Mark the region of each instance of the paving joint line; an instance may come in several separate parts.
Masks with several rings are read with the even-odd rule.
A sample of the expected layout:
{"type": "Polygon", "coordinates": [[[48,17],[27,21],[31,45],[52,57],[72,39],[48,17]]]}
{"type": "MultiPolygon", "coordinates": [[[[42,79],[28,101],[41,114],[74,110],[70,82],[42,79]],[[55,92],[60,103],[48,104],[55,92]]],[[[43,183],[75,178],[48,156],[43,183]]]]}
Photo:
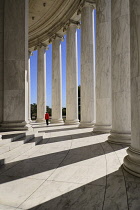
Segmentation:
{"type": "MultiPolygon", "coordinates": [[[[72,142],[71,143],[70,148],[67,153],[63,160],[62,160],[58,166],[58,167],[55,168],[55,169],[50,175],[47,179],[45,179],[43,183],[37,188],[36,189],[32,194],[31,192],[31,195],[22,202],[18,207],[27,201],[39,188],[47,181],[50,181],[48,180],[52,175],[60,166],[67,156],[69,152],[70,151],[72,146],[72,142]]],[[[71,140],[72,140],[72,136],[71,135],[71,140]]],[[[50,138],[51,140],[51,137],[50,138]]]]}
{"type": "MultiPolygon", "coordinates": [[[[124,178],[125,188],[126,193],[127,203],[128,210],[129,210],[128,197],[128,195],[126,185],[126,181],[124,173],[124,170],[119,158],[116,152],[112,146],[113,145],[110,145],[113,150],[115,153],[120,163],[122,172],[124,178]]],[[[123,147],[122,145],[122,149],[125,149],[123,147]]]]}
{"type": "Polygon", "coordinates": [[[102,150],[103,150],[106,162],[106,183],[105,187],[104,198],[102,208],[102,210],[104,209],[105,201],[107,188],[107,160],[105,151],[102,145],[103,144],[99,142],[99,143],[101,146],[102,150]]]}
{"type": "MultiPolygon", "coordinates": [[[[12,166],[9,168],[5,170],[3,171],[5,172],[0,173],[0,175],[1,175],[15,166],[16,166],[21,163],[19,161],[16,165],[16,163],[12,166]]],[[[26,151],[15,158],[14,158],[10,161],[13,161],[17,158],[23,155],[30,150],[32,150],[34,147],[32,147],[26,151]]],[[[6,163],[6,164],[13,163],[15,162],[8,162],[10,163],[6,163]]],[[[24,145],[20,145],[23,146],[28,144],[22,144],[24,145]]],[[[35,145],[35,148],[37,146],[39,145],[35,145]]],[[[31,155],[28,156],[28,157],[29,158],[31,155]]],[[[42,144],[41,149],[43,146],[42,144]]],[[[40,148],[37,150],[38,151],[40,148]]],[[[20,160],[23,161],[25,160],[20,160]]],[[[16,149],[16,148],[15,147],[15,149],[16,149]]],[[[1,167],[1,169],[2,169],[2,168],[1,167]]]]}

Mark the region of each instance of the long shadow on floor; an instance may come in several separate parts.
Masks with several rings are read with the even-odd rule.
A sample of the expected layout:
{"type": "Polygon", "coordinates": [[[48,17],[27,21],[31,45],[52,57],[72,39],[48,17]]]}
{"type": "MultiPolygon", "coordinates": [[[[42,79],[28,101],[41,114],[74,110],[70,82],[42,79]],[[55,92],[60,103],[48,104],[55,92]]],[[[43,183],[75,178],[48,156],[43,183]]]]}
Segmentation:
{"type": "Polygon", "coordinates": [[[70,128],[56,129],[52,129],[52,130],[47,127],[45,130],[38,131],[39,133],[46,132],[44,133],[52,132],[50,133],[55,132],[63,131],[74,130],[82,130],[87,128],[80,128],[78,127],[70,128]]]}
{"type": "MultiPolygon", "coordinates": [[[[44,172],[47,172],[54,169],[59,168],[70,165],[75,163],[79,163],[86,160],[94,161],[94,158],[97,157],[101,156],[105,154],[113,152],[113,150],[109,143],[105,142],[103,143],[99,143],[82,147],[70,149],[71,150],[66,150],[49,154],[42,155],[40,152],[40,156],[28,158],[28,159],[17,161],[10,163],[9,163],[2,167],[2,171],[3,170],[7,168],[10,168],[0,175],[4,175],[0,178],[0,184],[18,179],[34,175],[37,175],[44,172]],[[106,147],[108,149],[104,150],[102,146],[106,147]],[[14,167],[13,165],[14,162],[14,167]]],[[[47,173],[43,175],[43,179],[47,179],[48,177],[48,173],[47,173]]],[[[48,147],[48,153],[50,149],[48,147]]],[[[92,162],[89,163],[92,164],[92,162]]],[[[47,151],[47,146],[46,149],[47,151]]]]}
{"type": "Polygon", "coordinates": [[[25,133],[19,133],[11,134],[7,134],[5,131],[5,134],[2,134],[2,140],[6,139],[10,139],[19,135],[23,134],[25,133]]]}
{"type": "MultiPolygon", "coordinates": [[[[38,129],[39,128],[46,127],[47,129],[47,125],[41,126],[34,126],[33,124],[33,129],[38,129]]],[[[49,124],[49,127],[53,127],[66,126],[64,124],[60,125],[57,125],[49,124]]]]}
{"type": "MultiPolygon", "coordinates": [[[[140,179],[136,178],[124,171],[122,167],[117,171],[111,173],[105,177],[101,177],[100,179],[96,180],[85,185],[78,185],[72,183],[58,182],[54,182],[46,181],[43,186],[40,187],[38,191],[33,194],[30,198],[25,201],[25,206],[33,206],[27,209],[30,210],[60,210],[64,209],[69,210],[138,210],[140,205],[140,195],[138,191],[140,184],[140,179]],[[106,177],[106,181],[104,185],[99,185],[99,183],[106,177]],[[130,180],[133,180],[133,185],[132,185],[130,180]],[[53,193],[50,195],[51,191],[53,193]]],[[[24,207],[24,203],[23,205],[20,207],[24,207]]]]}
{"type": "Polygon", "coordinates": [[[92,136],[103,135],[103,132],[102,134],[100,133],[87,132],[85,133],[72,134],[60,136],[54,137],[46,138],[46,141],[43,141],[39,143],[41,144],[52,143],[64,141],[73,139],[74,140],[81,138],[92,137],[92,136]]]}

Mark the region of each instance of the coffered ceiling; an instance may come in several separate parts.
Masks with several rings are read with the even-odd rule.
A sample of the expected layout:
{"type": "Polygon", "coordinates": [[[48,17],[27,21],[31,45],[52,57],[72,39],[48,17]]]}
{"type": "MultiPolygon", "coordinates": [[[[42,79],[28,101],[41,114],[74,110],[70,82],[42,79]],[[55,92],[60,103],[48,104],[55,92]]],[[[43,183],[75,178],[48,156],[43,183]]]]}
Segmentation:
{"type": "Polygon", "coordinates": [[[63,28],[65,23],[70,19],[76,20],[76,21],[80,20],[80,16],[79,14],[78,16],[76,11],[78,10],[80,3],[84,0],[29,0],[29,48],[33,48],[41,42],[45,44],[47,44],[50,37],[56,33],[62,34],[63,32],[62,28],[63,28]]]}

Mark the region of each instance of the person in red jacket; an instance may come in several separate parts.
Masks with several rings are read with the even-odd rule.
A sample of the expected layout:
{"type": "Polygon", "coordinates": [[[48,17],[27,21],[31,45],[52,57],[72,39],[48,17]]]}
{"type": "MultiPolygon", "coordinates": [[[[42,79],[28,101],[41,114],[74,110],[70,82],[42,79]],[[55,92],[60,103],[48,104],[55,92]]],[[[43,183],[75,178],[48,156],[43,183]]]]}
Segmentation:
{"type": "Polygon", "coordinates": [[[48,125],[49,116],[48,112],[46,112],[45,117],[46,123],[48,127],[48,125]]]}

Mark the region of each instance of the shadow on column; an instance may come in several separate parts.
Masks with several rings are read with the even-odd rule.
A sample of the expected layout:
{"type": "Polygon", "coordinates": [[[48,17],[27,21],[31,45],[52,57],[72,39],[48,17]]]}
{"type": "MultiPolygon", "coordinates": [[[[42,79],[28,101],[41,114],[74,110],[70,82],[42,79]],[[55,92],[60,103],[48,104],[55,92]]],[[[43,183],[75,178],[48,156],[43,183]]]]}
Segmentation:
{"type": "MultiPolygon", "coordinates": [[[[62,183],[56,182],[51,181],[52,187],[52,193],[55,189],[55,193],[53,193],[51,198],[51,193],[47,188],[51,182],[47,180],[44,184],[44,189],[40,187],[40,196],[42,193],[42,198],[38,198],[38,193],[34,193],[34,195],[29,198],[30,203],[32,199],[38,199],[34,203],[39,204],[31,208],[28,208],[28,210],[60,210],[64,209],[71,210],[97,210],[95,209],[102,210],[134,210],[139,209],[140,197],[138,190],[140,186],[140,180],[124,171],[121,167],[119,170],[112,173],[106,176],[92,182],[79,186],[78,184],[61,182],[62,183]],[[104,185],[98,185],[104,178],[106,179],[104,185]]],[[[28,199],[27,204],[28,206],[28,199]]],[[[25,204],[26,207],[26,201],[25,204]]],[[[24,203],[23,206],[24,208],[24,203]]]]}

